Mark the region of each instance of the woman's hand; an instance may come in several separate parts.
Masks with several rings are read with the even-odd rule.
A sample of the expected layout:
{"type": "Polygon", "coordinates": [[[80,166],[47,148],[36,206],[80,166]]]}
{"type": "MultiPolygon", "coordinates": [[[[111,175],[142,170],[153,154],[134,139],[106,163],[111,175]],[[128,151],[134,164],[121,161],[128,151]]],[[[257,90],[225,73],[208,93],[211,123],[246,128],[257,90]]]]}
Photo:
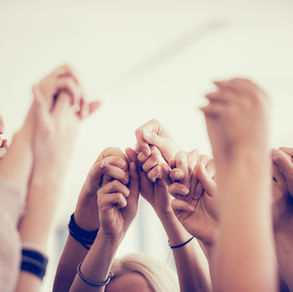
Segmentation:
{"type": "MultiPolygon", "coordinates": [[[[201,155],[196,165],[193,170],[187,188],[186,184],[175,182],[169,186],[169,191],[175,198],[172,202],[172,207],[175,214],[178,219],[188,232],[200,240],[206,246],[213,244],[215,235],[217,229],[218,213],[218,205],[216,197],[216,185],[213,179],[215,172],[213,161],[204,155],[201,155]]],[[[179,173],[180,168],[172,169],[172,175],[174,176],[175,171],[179,173]]]]}
{"type": "Polygon", "coordinates": [[[236,78],[228,81],[214,82],[218,90],[205,96],[209,100],[209,104],[201,109],[204,113],[206,118],[208,132],[215,160],[222,161],[224,157],[227,161],[234,157],[238,157],[238,152],[244,149],[254,153],[258,148],[262,149],[267,146],[269,137],[269,115],[270,101],[268,95],[259,87],[254,83],[245,79],[236,78]]]}
{"type": "MultiPolygon", "coordinates": [[[[170,169],[168,165],[162,156],[158,148],[154,146],[150,146],[151,153],[148,158],[143,161],[139,161],[139,169],[140,191],[141,195],[143,196],[154,209],[157,214],[160,218],[164,217],[167,215],[173,214],[170,203],[171,199],[167,189],[167,184],[170,169]]],[[[136,156],[136,152],[133,149],[129,148],[126,151],[128,157],[136,156]]]]}
{"type": "MultiPolygon", "coordinates": [[[[59,68],[39,82],[33,89],[35,99],[34,102],[36,123],[33,146],[34,156],[34,161],[37,166],[46,166],[51,165],[55,167],[55,171],[50,173],[55,174],[55,179],[59,179],[63,176],[69,162],[75,139],[79,122],[84,117],[87,112],[88,116],[91,112],[89,111],[90,105],[84,101],[83,94],[78,82],[76,76],[70,67],[67,65],[59,68]],[[77,112],[76,105],[80,106],[77,112]]],[[[99,102],[94,102],[97,110],[99,102]]]]}
{"type": "Polygon", "coordinates": [[[179,150],[179,146],[171,136],[161,124],[158,120],[152,119],[137,129],[135,132],[137,140],[137,145],[136,149],[139,154],[137,159],[141,162],[146,160],[151,154],[150,144],[157,147],[162,154],[163,158],[169,163],[175,156],[175,155],[179,150]]]}
{"type": "Polygon", "coordinates": [[[111,181],[112,174],[114,170],[114,166],[109,165],[107,173],[103,178],[102,187],[98,191],[98,200],[99,218],[101,226],[100,230],[104,235],[117,240],[122,240],[128,228],[136,215],[139,192],[139,186],[138,175],[136,169],[135,161],[131,160],[129,166],[129,172],[130,182],[128,187],[120,181],[116,179],[111,181]]]}
{"type": "Polygon", "coordinates": [[[114,179],[118,180],[126,185],[129,181],[128,168],[128,161],[127,157],[123,154],[119,148],[110,147],[103,150],[92,166],[84,183],[79,196],[78,201],[74,214],[76,222],[80,227],[86,230],[93,230],[98,229],[100,225],[99,220],[98,210],[97,203],[97,192],[101,187],[104,174],[110,176],[114,179]]]}

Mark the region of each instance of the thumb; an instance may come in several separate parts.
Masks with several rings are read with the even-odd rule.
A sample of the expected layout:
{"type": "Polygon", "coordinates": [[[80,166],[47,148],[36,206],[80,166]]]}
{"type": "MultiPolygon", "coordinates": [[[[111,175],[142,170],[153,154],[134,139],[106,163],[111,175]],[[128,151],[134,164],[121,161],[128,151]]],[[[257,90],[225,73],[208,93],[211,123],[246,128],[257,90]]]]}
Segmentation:
{"type": "Polygon", "coordinates": [[[191,213],[195,211],[194,207],[185,201],[177,199],[173,199],[171,202],[171,206],[173,211],[174,211],[175,215],[181,212],[184,212],[191,213]]]}
{"type": "Polygon", "coordinates": [[[293,177],[293,164],[291,160],[290,156],[279,150],[275,149],[273,149],[272,152],[272,158],[273,162],[277,165],[280,170],[285,177],[286,179],[291,178],[293,177]]]}
{"type": "Polygon", "coordinates": [[[129,147],[130,148],[126,148],[125,151],[127,156],[130,161],[130,162],[134,162],[136,165],[137,159],[137,155],[138,155],[136,151],[133,149],[129,147]]]}
{"type": "Polygon", "coordinates": [[[143,134],[144,142],[145,140],[148,144],[156,146],[159,149],[163,156],[166,161],[168,162],[173,158],[172,155],[171,153],[170,155],[170,139],[165,138],[160,136],[153,132],[149,131],[144,131],[143,134]]]}
{"type": "Polygon", "coordinates": [[[203,188],[210,196],[215,195],[216,191],[216,184],[215,182],[209,175],[206,171],[205,167],[201,164],[203,163],[199,163],[197,166],[197,177],[203,188]]]}
{"type": "Polygon", "coordinates": [[[156,146],[157,148],[164,147],[166,143],[165,141],[166,139],[161,137],[155,133],[151,131],[143,131],[143,139],[149,144],[156,146]]]}

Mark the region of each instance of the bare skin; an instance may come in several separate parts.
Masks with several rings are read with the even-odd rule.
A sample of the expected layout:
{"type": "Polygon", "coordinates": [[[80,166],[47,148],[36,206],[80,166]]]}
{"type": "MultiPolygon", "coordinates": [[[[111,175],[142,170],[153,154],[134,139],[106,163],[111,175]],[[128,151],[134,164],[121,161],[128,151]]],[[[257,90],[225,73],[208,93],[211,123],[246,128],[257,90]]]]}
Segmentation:
{"type": "MultiPolygon", "coordinates": [[[[110,270],[112,261],[116,253],[117,249],[124,237],[128,229],[136,214],[138,201],[139,189],[139,183],[136,169],[135,162],[131,161],[129,165],[129,172],[130,180],[129,187],[126,186],[118,180],[111,180],[111,170],[109,166],[108,175],[103,177],[102,187],[98,191],[98,201],[100,229],[93,245],[84,260],[81,269],[82,273],[88,278],[100,282],[105,281],[110,270]]],[[[71,287],[70,291],[105,291],[105,286],[99,287],[92,287],[88,285],[79,278],[79,276],[76,276],[71,287]]]]}
{"type": "MultiPolygon", "coordinates": [[[[88,231],[96,230],[100,228],[99,211],[97,204],[97,192],[102,186],[104,175],[108,176],[125,184],[129,183],[128,165],[128,161],[119,148],[109,147],[102,151],[91,168],[80,192],[77,204],[74,213],[75,220],[78,226],[88,231]]],[[[68,237],[60,259],[55,277],[53,291],[68,291],[73,281],[76,274],[76,266],[83,261],[88,252],[84,247],[69,235],[68,237]]]]}
{"type": "Polygon", "coordinates": [[[206,117],[207,128],[214,156],[217,174],[218,193],[221,197],[220,206],[220,218],[219,235],[216,242],[211,273],[215,291],[277,291],[277,278],[271,221],[270,204],[270,187],[268,182],[270,175],[269,159],[267,155],[269,135],[269,99],[263,90],[250,81],[243,79],[234,79],[215,83],[218,90],[206,96],[210,103],[202,109],[206,117]]]}
{"type": "MultiPolygon", "coordinates": [[[[74,72],[67,66],[63,66],[45,78],[37,85],[33,88],[34,100],[33,106],[30,112],[32,115],[34,127],[33,138],[30,146],[33,153],[33,166],[28,192],[27,205],[25,214],[19,225],[19,230],[22,242],[37,246],[42,250],[46,250],[53,219],[58,205],[63,183],[63,179],[70,162],[72,150],[77,132],[78,126],[84,116],[79,113],[90,112],[84,109],[89,107],[88,103],[80,103],[81,96],[81,92],[77,87],[72,85],[73,80],[71,75],[62,78],[63,86],[59,87],[60,76],[55,73],[61,71],[74,72]],[[81,104],[78,113],[75,107],[76,103],[81,104]]],[[[42,283],[40,279],[28,273],[22,272],[20,273],[16,291],[39,291],[42,283]]]]}

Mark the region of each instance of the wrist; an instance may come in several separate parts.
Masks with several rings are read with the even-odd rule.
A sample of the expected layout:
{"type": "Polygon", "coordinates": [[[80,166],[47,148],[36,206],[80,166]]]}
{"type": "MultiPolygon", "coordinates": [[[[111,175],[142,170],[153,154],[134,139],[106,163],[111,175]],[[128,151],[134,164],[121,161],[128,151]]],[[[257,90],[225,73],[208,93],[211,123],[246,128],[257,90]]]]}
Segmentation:
{"type": "Polygon", "coordinates": [[[110,233],[105,231],[103,227],[100,227],[98,235],[96,239],[97,240],[101,240],[105,244],[108,246],[112,246],[114,248],[118,248],[118,247],[121,243],[124,237],[123,233],[117,234],[110,233]]]}
{"type": "Polygon", "coordinates": [[[63,177],[58,176],[58,175],[53,168],[42,165],[38,163],[34,165],[32,178],[31,182],[31,186],[36,187],[49,188],[47,189],[55,190],[59,189],[62,187],[62,183],[63,177]]]}
{"type": "Polygon", "coordinates": [[[95,197],[95,200],[86,200],[78,203],[74,212],[74,215],[76,223],[82,228],[88,231],[99,229],[100,225],[99,221],[98,212],[97,201],[95,197]]]}
{"type": "Polygon", "coordinates": [[[236,145],[232,148],[230,153],[232,162],[233,161],[237,161],[241,160],[241,161],[249,159],[251,161],[259,162],[259,159],[263,158],[267,159],[268,153],[268,148],[266,144],[262,145],[258,145],[258,147],[255,145],[250,146],[246,144],[242,144],[240,145],[236,145]]]}
{"type": "Polygon", "coordinates": [[[168,224],[169,224],[170,220],[171,222],[173,221],[177,218],[176,217],[172,209],[170,208],[171,209],[166,209],[162,211],[162,210],[155,209],[155,211],[158,217],[162,223],[163,225],[168,224]]]}

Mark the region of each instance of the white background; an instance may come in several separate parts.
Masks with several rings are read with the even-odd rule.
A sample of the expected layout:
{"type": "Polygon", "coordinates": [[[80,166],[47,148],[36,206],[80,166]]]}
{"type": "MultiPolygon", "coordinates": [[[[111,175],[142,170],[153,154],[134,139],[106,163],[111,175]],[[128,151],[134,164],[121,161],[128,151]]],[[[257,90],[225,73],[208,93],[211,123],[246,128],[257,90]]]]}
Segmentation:
{"type": "MultiPolygon", "coordinates": [[[[68,62],[77,70],[87,93],[88,99],[100,99],[104,105],[94,116],[83,123],[64,190],[64,198],[61,202],[56,231],[50,247],[51,260],[50,268],[43,291],[50,291],[55,267],[60,236],[75,205],[79,190],[89,168],[101,150],[108,146],[126,147],[135,145],[134,130],[150,118],[158,118],[187,151],[194,148],[210,154],[210,149],[202,115],[196,108],[204,103],[203,94],[212,89],[212,80],[240,76],[252,78],[266,89],[272,97],[274,106],[272,121],[272,146],[293,145],[293,120],[293,0],[193,1],[150,0],[146,1],[131,0],[119,1],[85,0],[81,1],[65,0],[14,0],[8,1],[0,0],[0,112],[4,116],[9,137],[21,124],[32,98],[30,91],[31,86],[55,67],[68,62]]],[[[169,252],[165,237],[151,209],[141,202],[140,221],[136,220],[119,251],[119,255],[135,251],[143,251],[166,262],[169,252]]]]}

